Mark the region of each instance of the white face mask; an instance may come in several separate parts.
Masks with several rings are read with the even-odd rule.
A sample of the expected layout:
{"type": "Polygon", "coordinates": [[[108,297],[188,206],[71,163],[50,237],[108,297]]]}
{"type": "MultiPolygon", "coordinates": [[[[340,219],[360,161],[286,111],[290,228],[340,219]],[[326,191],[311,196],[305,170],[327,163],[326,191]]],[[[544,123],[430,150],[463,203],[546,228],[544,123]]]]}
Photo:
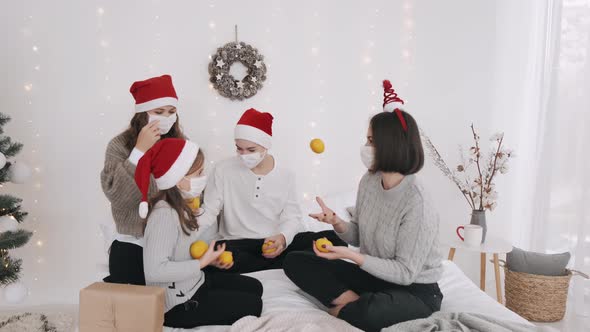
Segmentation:
{"type": "Polygon", "coordinates": [[[207,182],[207,176],[203,175],[204,176],[190,178],[186,177],[184,178],[190,181],[190,189],[187,191],[180,189],[183,198],[187,199],[191,199],[196,197],[200,195],[202,193],[206,186],[207,182]]]}
{"type": "Polygon", "coordinates": [[[154,121],[159,120],[159,122],[158,126],[160,130],[160,135],[164,135],[169,132],[172,127],[175,123],[177,119],[177,117],[176,113],[173,113],[173,114],[169,116],[153,115],[149,114],[149,123],[153,122],[154,121]]]}
{"type": "Polygon", "coordinates": [[[371,169],[373,167],[374,159],[374,147],[372,146],[363,145],[362,147],[361,145],[360,153],[361,159],[363,163],[367,169],[371,169]]]}
{"type": "Polygon", "coordinates": [[[247,168],[252,169],[259,165],[265,157],[266,153],[255,152],[253,153],[240,155],[240,157],[243,163],[247,168]]]}

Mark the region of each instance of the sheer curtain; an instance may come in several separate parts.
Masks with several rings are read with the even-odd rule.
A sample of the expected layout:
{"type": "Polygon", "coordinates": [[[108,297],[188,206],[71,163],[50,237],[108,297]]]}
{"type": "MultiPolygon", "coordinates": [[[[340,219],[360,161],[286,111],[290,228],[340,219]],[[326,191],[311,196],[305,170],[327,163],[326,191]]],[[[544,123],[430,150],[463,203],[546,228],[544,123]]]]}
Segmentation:
{"type": "MultiPolygon", "coordinates": [[[[590,0],[565,0],[561,1],[550,1],[547,8],[546,41],[544,50],[546,54],[539,96],[541,101],[539,109],[536,146],[537,164],[532,187],[534,193],[529,205],[531,220],[529,224],[523,224],[520,242],[532,250],[550,253],[568,251],[572,253],[570,268],[589,273],[590,269],[590,0]]],[[[586,318],[590,317],[590,281],[574,276],[571,284],[568,308],[569,312],[586,318]]]]}

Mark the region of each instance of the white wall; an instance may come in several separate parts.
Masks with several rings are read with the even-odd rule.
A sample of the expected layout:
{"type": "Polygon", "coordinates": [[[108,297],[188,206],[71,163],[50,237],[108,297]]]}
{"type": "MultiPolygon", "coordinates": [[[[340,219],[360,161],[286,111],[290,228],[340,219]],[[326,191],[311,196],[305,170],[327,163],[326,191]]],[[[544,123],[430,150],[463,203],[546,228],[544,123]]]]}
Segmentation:
{"type": "MultiPolygon", "coordinates": [[[[107,141],[124,129],[133,113],[133,100],[127,90],[133,81],[166,73],[172,74],[181,103],[178,109],[188,136],[206,148],[207,159],[215,161],[233,154],[233,126],[243,111],[251,106],[275,114],[274,153],[279,162],[296,170],[301,198],[353,189],[363,171],[358,154],[370,115],[378,111],[382,102],[380,80],[389,77],[410,111],[452,164],[456,163],[457,143],[469,144],[471,121],[480,129],[483,139],[498,130],[506,130],[506,143],[515,147],[531,137],[521,133],[515,119],[524,116],[527,69],[530,65],[531,0],[516,6],[507,1],[359,1],[111,1],[61,1],[24,1],[4,3],[0,23],[0,73],[0,110],[14,117],[6,132],[26,145],[19,157],[37,169],[28,185],[6,185],[2,190],[21,196],[30,215],[25,224],[36,232],[31,244],[15,253],[25,259],[23,280],[31,290],[28,303],[76,302],[78,290],[96,278],[97,264],[105,261],[98,224],[110,221],[110,213],[98,180],[107,141]],[[209,57],[222,44],[233,40],[233,26],[238,23],[240,39],[258,48],[265,55],[269,76],[264,88],[253,98],[240,102],[228,101],[209,88],[207,68],[209,57]],[[326,152],[318,156],[309,151],[308,142],[318,136],[326,142],[326,152]]],[[[434,196],[441,215],[443,236],[450,236],[458,224],[469,222],[469,210],[456,188],[429,163],[421,176],[434,196]]],[[[488,216],[490,233],[510,235],[518,220],[510,220],[519,209],[507,192],[519,186],[517,180],[526,175],[526,159],[515,159],[517,171],[499,180],[500,201],[498,209],[488,216]]],[[[458,255],[466,265],[477,258],[458,255]]]]}

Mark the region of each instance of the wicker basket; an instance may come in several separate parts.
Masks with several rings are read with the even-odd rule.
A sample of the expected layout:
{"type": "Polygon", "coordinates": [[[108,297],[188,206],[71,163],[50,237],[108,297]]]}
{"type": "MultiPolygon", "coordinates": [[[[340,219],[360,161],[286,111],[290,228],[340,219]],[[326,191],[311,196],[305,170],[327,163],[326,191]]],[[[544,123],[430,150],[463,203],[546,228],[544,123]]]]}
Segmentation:
{"type": "Polygon", "coordinates": [[[530,321],[541,322],[553,322],[562,320],[565,314],[570,279],[575,274],[588,278],[586,274],[573,270],[567,270],[567,274],[563,276],[546,276],[523,273],[511,271],[507,268],[505,261],[501,260],[502,266],[505,272],[505,287],[506,307],[530,321]]]}

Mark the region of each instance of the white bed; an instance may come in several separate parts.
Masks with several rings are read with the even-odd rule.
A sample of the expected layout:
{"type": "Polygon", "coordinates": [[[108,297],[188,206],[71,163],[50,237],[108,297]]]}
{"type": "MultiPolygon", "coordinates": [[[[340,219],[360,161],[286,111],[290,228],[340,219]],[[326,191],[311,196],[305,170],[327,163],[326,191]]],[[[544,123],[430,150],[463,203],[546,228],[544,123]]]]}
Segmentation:
{"type": "MultiPolygon", "coordinates": [[[[439,285],[444,296],[441,310],[447,312],[464,312],[479,313],[503,319],[532,325],[522,317],[509,310],[482,291],[453,263],[449,261],[443,261],[444,273],[439,285]]],[[[260,280],[264,286],[262,315],[267,315],[281,311],[306,310],[312,309],[321,310],[321,304],[304,293],[289,280],[282,270],[271,270],[246,274],[260,280]]],[[[343,219],[348,220],[349,216],[346,208],[354,205],[356,195],[354,191],[325,196],[324,201],[343,219]]],[[[303,231],[312,231],[317,232],[330,229],[330,226],[316,221],[306,215],[317,210],[316,202],[310,201],[301,206],[304,213],[303,231]]],[[[211,332],[227,331],[229,326],[208,326],[189,330],[165,328],[166,332],[204,331],[211,332]]],[[[111,224],[101,225],[105,238],[105,250],[111,242],[109,238],[113,232],[111,224]]],[[[203,237],[208,238],[214,236],[215,228],[203,230],[203,237]]]]}
{"type": "MultiPolygon", "coordinates": [[[[515,313],[509,310],[482,291],[451,261],[443,261],[444,273],[439,285],[444,296],[441,311],[452,312],[466,312],[479,313],[507,320],[528,324],[530,323],[515,313]]],[[[286,276],[282,270],[272,270],[246,274],[260,280],[264,285],[263,302],[263,316],[274,312],[313,309],[321,310],[321,305],[297,288],[286,276]]],[[[227,331],[229,326],[207,326],[189,330],[165,328],[165,332],[197,331],[216,332],[227,331]]]]}

